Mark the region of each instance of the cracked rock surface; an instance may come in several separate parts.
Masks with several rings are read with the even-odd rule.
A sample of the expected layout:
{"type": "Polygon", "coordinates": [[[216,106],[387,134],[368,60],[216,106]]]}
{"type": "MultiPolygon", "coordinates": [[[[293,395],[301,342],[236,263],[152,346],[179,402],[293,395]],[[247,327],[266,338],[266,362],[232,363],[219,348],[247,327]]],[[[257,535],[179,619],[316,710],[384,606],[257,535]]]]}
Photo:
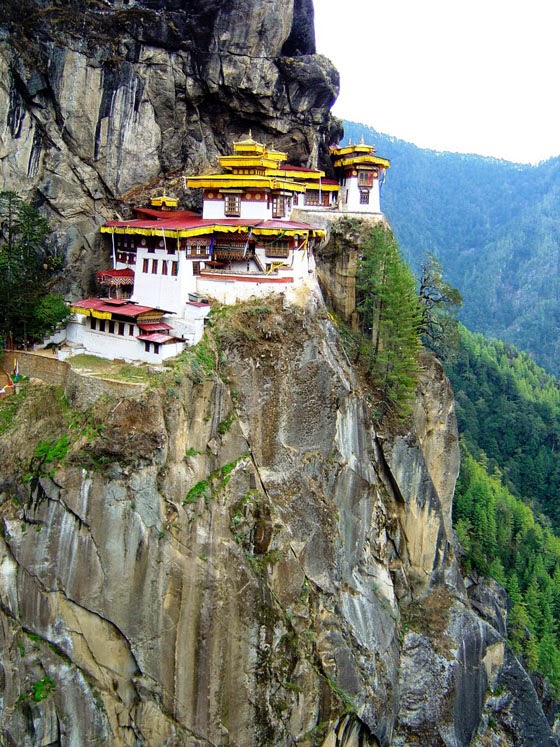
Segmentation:
{"type": "Polygon", "coordinates": [[[191,352],[138,393],[119,400],[109,394],[92,404],[71,393],[68,404],[49,386],[33,383],[8,430],[0,438],[0,623],[2,692],[0,730],[7,743],[21,745],[241,745],[485,745],[499,725],[523,745],[523,716],[541,744],[555,744],[530,682],[507,650],[502,634],[473,611],[457,568],[449,527],[452,491],[458,464],[452,394],[437,362],[426,358],[414,418],[401,433],[377,433],[369,414],[371,395],[348,364],[335,329],[319,299],[312,297],[289,304],[280,298],[241,305],[216,318],[203,359],[191,352]],[[66,453],[47,463],[34,459],[39,444],[61,438],[69,433],[66,453]]]}

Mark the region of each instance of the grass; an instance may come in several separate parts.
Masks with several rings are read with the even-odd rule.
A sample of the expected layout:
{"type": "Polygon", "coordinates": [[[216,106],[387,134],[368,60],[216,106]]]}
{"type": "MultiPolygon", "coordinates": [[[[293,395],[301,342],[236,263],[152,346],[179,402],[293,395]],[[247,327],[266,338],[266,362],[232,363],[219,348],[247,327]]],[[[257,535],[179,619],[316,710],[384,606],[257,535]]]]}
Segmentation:
{"type": "Polygon", "coordinates": [[[76,370],[82,373],[102,378],[109,378],[117,380],[135,383],[150,383],[153,377],[153,373],[150,373],[146,364],[138,364],[124,363],[123,361],[106,359],[90,354],[79,354],[68,359],[69,364],[76,370]]]}

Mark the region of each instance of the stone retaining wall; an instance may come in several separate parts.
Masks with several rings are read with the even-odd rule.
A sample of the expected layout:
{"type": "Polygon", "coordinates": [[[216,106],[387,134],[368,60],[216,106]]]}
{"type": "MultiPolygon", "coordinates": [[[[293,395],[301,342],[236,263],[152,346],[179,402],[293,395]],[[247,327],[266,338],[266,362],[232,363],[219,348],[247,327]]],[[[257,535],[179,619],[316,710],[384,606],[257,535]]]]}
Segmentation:
{"type": "Polygon", "coordinates": [[[101,397],[107,395],[115,397],[130,397],[137,396],[145,390],[146,385],[142,383],[120,381],[83,374],[76,370],[66,361],[61,361],[53,357],[47,356],[32,352],[20,351],[9,351],[2,354],[0,358],[0,365],[5,372],[12,374],[14,367],[14,360],[18,361],[19,373],[28,377],[40,379],[46,383],[63,387],[69,402],[78,407],[86,407],[92,404],[101,397]]]}
{"type": "Polygon", "coordinates": [[[25,351],[6,351],[2,354],[1,363],[2,369],[7,373],[12,374],[14,367],[14,360],[17,358],[20,374],[33,378],[37,378],[54,385],[59,386],[63,386],[66,380],[70,367],[68,363],[64,361],[60,361],[56,358],[25,351]]]}

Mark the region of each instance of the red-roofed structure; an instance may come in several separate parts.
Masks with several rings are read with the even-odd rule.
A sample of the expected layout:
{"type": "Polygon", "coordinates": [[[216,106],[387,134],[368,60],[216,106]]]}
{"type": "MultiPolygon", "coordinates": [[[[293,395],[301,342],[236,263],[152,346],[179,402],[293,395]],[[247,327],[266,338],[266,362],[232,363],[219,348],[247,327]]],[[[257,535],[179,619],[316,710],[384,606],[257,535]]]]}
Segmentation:
{"type": "MultiPolygon", "coordinates": [[[[189,177],[186,184],[203,190],[203,215],[178,208],[178,199],[164,194],[153,198],[151,207],[133,207],[134,218],[106,221],[100,232],[107,238],[113,261],[112,268],[97,273],[97,280],[109,297],[84,299],[73,304],[75,339],[88,350],[112,357],[157,361],[180,350],[182,344],[195,344],[202,337],[204,320],[210,309],[207,298],[228,304],[249,298],[316,284],[313,246],[325,236],[325,228],[292,218],[293,209],[307,212],[336,211],[340,206],[340,184],[318,169],[286,164],[286,154],[266,147],[249,137],[233,144],[233,154],[219,158],[223,173],[189,177]]],[[[354,178],[347,170],[355,166],[363,201],[378,184],[378,175],[388,163],[358,148],[356,152],[343,150],[335,152],[347,180],[354,178]]]]}

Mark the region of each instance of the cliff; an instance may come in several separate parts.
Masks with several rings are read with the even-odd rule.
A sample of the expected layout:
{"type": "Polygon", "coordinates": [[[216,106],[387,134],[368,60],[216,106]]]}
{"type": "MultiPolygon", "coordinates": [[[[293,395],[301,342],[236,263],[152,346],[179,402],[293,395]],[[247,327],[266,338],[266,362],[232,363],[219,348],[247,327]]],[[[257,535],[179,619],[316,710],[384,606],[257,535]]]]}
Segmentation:
{"type": "Polygon", "coordinates": [[[413,420],[401,434],[377,433],[369,414],[372,394],[348,364],[337,331],[317,297],[286,306],[280,298],[215,311],[207,341],[124,397],[98,391],[94,398],[70,376],[64,393],[44,384],[30,384],[13,407],[1,441],[1,502],[0,587],[3,698],[0,724],[7,743],[21,745],[322,745],[468,745],[480,729],[479,745],[488,744],[499,715],[508,714],[511,735],[520,730],[523,739],[509,744],[555,744],[529,681],[522,679],[533,698],[533,742],[520,718],[519,673],[506,666],[504,639],[498,630],[473,612],[457,568],[449,515],[459,457],[452,394],[439,365],[427,356],[413,420]]]}
{"type": "MultiPolygon", "coordinates": [[[[497,590],[475,585],[467,592],[458,569],[450,509],[459,462],[453,395],[438,363],[426,356],[413,417],[405,429],[379,431],[370,418],[376,396],[348,362],[341,336],[318,295],[285,301],[282,297],[213,311],[206,340],[161,371],[123,368],[111,382],[23,355],[20,369],[38,377],[0,404],[0,741],[19,747],[270,745],[555,745],[532,684],[505,645],[505,603],[497,590]]],[[[28,195],[50,219],[69,260],[65,289],[84,289],[98,264],[97,226],[117,208],[123,192],[132,198],[149,183],[181,190],[181,173],[205,170],[237,137],[247,133],[288,152],[295,163],[320,161],[333,134],[329,109],[339,86],[335,70],[314,48],[311,0],[284,0],[273,4],[244,0],[47,3],[40,0],[8,0],[0,23],[0,186],[28,195]]],[[[326,297],[352,320],[353,238],[339,234],[324,254],[320,275],[326,297]]]]}
{"type": "Polygon", "coordinates": [[[199,173],[215,164],[217,155],[229,151],[232,142],[251,131],[254,137],[289,153],[293,163],[305,164],[324,156],[333,136],[330,109],[338,93],[338,74],[328,60],[315,52],[312,0],[283,0],[272,5],[253,0],[178,2],[129,2],[44,3],[39,0],[10,0],[4,3],[0,26],[0,189],[9,188],[32,200],[50,220],[70,264],[62,285],[78,294],[89,287],[93,269],[99,269],[98,225],[122,208],[117,199],[148,184],[170,187],[186,205],[192,199],[183,189],[182,173],[199,173]]]}

